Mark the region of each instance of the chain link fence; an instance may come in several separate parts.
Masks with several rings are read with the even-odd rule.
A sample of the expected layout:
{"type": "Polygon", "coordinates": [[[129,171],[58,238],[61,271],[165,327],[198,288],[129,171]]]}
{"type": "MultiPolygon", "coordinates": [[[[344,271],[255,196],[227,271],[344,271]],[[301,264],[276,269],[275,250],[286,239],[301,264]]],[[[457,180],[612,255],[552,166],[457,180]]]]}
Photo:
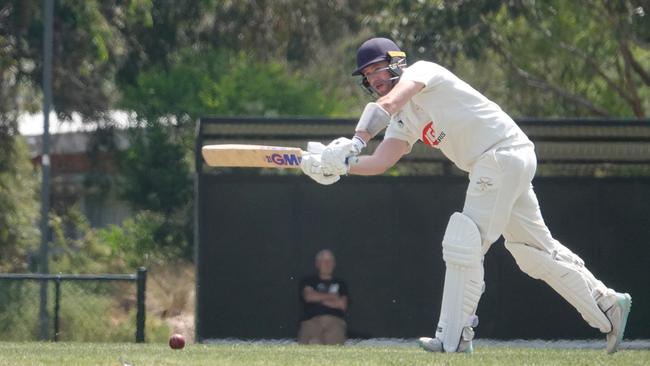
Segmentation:
{"type": "Polygon", "coordinates": [[[146,269],[140,268],[136,274],[69,275],[13,274],[0,274],[0,328],[6,330],[0,334],[0,341],[32,341],[39,340],[93,342],[145,342],[145,315],[146,269]]]}

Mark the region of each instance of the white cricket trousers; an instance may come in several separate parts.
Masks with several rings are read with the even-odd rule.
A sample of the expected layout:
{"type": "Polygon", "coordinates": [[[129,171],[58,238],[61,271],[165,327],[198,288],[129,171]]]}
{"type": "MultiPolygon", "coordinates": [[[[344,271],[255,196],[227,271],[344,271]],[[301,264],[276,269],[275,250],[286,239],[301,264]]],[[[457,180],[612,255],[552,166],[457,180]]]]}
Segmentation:
{"type": "MultiPolygon", "coordinates": [[[[478,227],[481,234],[484,255],[501,234],[505,237],[507,249],[514,255],[511,245],[526,245],[537,249],[550,256],[561,256],[569,262],[577,263],[575,274],[585,279],[594,301],[599,302],[603,297],[616,293],[594,277],[586,268],[581,259],[558,241],[553,238],[543,219],[537,198],[531,183],[535,173],[537,164],[533,145],[522,145],[517,147],[500,148],[488,151],[479,158],[469,173],[469,181],[463,213],[472,219],[478,227]]],[[[592,321],[587,313],[594,310],[584,309],[577,309],[589,323],[605,333],[609,325],[592,321]]],[[[568,297],[556,289],[562,296],[568,297]]],[[[519,258],[515,257],[519,263],[519,258]]]]}

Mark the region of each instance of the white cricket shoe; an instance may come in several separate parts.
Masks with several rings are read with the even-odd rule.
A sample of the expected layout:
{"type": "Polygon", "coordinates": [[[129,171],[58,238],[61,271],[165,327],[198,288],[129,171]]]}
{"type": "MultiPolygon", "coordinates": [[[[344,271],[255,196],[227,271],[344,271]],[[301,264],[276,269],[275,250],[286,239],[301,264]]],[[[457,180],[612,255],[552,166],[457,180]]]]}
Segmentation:
{"type": "MultiPolygon", "coordinates": [[[[420,337],[417,341],[418,345],[425,350],[431,352],[444,352],[443,345],[441,340],[437,338],[424,337],[420,337]]],[[[461,340],[458,348],[457,352],[473,353],[473,348],[472,341],[461,340]]]]}
{"type": "Polygon", "coordinates": [[[616,352],[623,338],[628,316],[631,308],[632,299],[628,293],[615,293],[616,301],[605,313],[607,317],[610,321],[613,329],[606,335],[607,343],[606,351],[609,355],[616,352]]]}
{"type": "Polygon", "coordinates": [[[417,341],[418,345],[425,350],[431,352],[443,352],[443,348],[442,341],[436,338],[424,337],[420,337],[417,341]]]}

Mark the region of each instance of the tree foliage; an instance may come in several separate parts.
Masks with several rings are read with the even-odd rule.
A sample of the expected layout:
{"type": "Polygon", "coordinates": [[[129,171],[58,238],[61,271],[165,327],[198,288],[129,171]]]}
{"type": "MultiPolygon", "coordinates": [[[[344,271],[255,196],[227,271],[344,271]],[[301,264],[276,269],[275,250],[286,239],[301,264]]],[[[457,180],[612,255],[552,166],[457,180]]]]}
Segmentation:
{"type": "Polygon", "coordinates": [[[190,199],[193,188],[188,164],[185,159],[185,152],[183,146],[172,139],[164,126],[157,124],[144,129],[132,131],[131,145],[127,150],[121,153],[120,163],[122,196],[135,208],[153,211],[169,215],[173,212],[186,206],[190,199]]]}
{"type": "Polygon", "coordinates": [[[360,25],[357,19],[361,6],[359,1],[337,1],[325,0],[313,1],[291,0],[276,1],[268,0],[226,0],[216,2],[209,10],[210,16],[206,20],[209,25],[204,36],[210,44],[219,48],[252,51],[261,61],[278,60],[286,60],[295,64],[321,63],[328,60],[318,59],[324,55],[322,51],[339,42],[343,37],[356,32],[360,25]]]}
{"type": "Polygon", "coordinates": [[[52,255],[50,268],[53,272],[72,273],[101,273],[107,271],[117,273],[132,272],[141,266],[148,266],[158,265],[179,257],[188,255],[189,250],[177,244],[185,240],[177,234],[180,230],[170,225],[170,220],[163,215],[145,210],[139,211],[119,226],[115,225],[99,229],[93,229],[78,207],[74,206],[59,214],[52,214],[50,218],[53,234],[52,246],[56,249],[52,255]]]}
{"type": "Polygon", "coordinates": [[[210,49],[185,49],[180,52],[175,62],[166,69],[154,68],[140,74],[134,86],[124,89],[123,107],[137,112],[140,117],[153,123],[163,117],[173,116],[176,123],[193,125],[197,118],[203,115],[328,115],[342,113],[342,103],[332,96],[325,94],[319,82],[296,70],[290,71],[285,64],[275,61],[264,63],[257,62],[254,56],[243,52],[227,52],[210,49]]]}
{"type": "MultiPolygon", "coordinates": [[[[184,2],[182,6],[166,0],[89,1],[57,0],[55,4],[54,41],[54,106],[62,118],[76,111],[87,117],[103,118],[107,110],[114,107],[123,89],[135,86],[143,73],[151,70],[168,71],[176,61],[178,50],[195,47],[245,52],[258,62],[289,62],[291,69],[311,70],[323,82],[322,89],[347,89],[350,80],[331,76],[330,69],[349,70],[354,62],[354,51],[367,29],[394,38],[409,50],[412,59],[431,58],[453,69],[498,70],[504,81],[490,91],[503,100],[511,100],[524,114],[549,115],[646,115],[648,95],[648,42],[650,38],[646,3],[642,0],[602,1],[593,0],[563,1],[541,1],[521,0],[506,2],[494,0],[461,1],[439,0],[408,1],[392,0],[368,1],[318,1],[202,0],[184,2]]],[[[3,72],[2,95],[20,95],[18,108],[36,108],[42,71],[42,2],[38,0],[9,0],[0,5],[0,63],[3,72]],[[29,92],[10,89],[18,85],[29,92]]]]}
{"type": "Polygon", "coordinates": [[[190,248],[192,230],[185,230],[191,226],[190,202],[193,188],[190,178],[191,158],[189,152],[193,152],[193,135],[188,136],[198,117],[206,115],[328,115],[340,111],[340,103],[322,91],[318,82],[297,72],[291,73],[285,64],[278,62],[260,63],[246,53],[231,53],[209,49],[185,49],[180,52],[176,60],[165,69],[156,67],[140,74],[135,85],[124,90],[123,107],[135,111],[142,122],[142,127],[131,132],[131,145],[123,154],[121,160],[121,189],[125,198],[136,208],[163,214],[168,221],[164,227],[178,229],[167,234],[178,237],[175,244],[190,248]]]}
{"type": "MultiPolygon", "coordinates": [[[[467,2],[459,1],[430,1],[408,2],[387,0],[380,3],[384,10],[370,18],[369,25],[399,40],[414,55],[433,59],[453,69],[477,67],[484,70],[499,70],[499,76],[503,78],[506,88],[493,79],[491,88],[485,80],[476,82],[487,86],[487,94],[493,94],[510,109],[524,115],[547,116],[579,116],[584,115],[645,117],[650,109],[650,60],[648,20],[642,1],[604,1],[591,0],[569,1],[521,1],[506,2],[487,0],[467,2]],[[459,65],[463,61],[470,65],[459,65]]],[[[494,76],[483,73],[482,78],[494,76]]]]}
{"type": "MultiPolygon", "coordinates": [[[[3,167],[0,172],[0,271],[13,271],[26,269],[29,253],[36,248],[39,236],[38,224],[37,184],[38,180],[31,163],[26,145],[22,138],[16,138],[10,145],[11,164],[3,167]]],[[[8,151],[5,145],[2,150],[8,151]]]]}

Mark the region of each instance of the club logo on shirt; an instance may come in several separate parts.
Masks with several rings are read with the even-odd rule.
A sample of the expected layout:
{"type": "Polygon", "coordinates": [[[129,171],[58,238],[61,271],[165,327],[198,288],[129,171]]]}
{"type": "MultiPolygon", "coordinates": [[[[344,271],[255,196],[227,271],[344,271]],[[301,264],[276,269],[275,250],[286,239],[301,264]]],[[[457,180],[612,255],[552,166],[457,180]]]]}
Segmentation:
{"type": "Polygon", "coordinates": [[[339,293],[339,289],[340,287],[338,283],[334,283],[328,284],[320,282],[319,282],[316,287],[316,291],[318,292],[325,293],[332,293],[337,294],[339,293]]]}
{"type": "Polygon", "coordinates": [[[490,188],[493,184],[491,178],[487,177],[479,177],[479,179],[474,183],[476,184],[479,191],[483,192],[490,188]]]}
{"type": "Polygon", "coordinates": [[[429,121],[425,126],[423,130],[421,139],[425,144],[435,148],[437,148],[440,143],[446,135],[444,132],[440,132],[436,138],[435,130],[433,127],[433,121],[429,121]]]}

